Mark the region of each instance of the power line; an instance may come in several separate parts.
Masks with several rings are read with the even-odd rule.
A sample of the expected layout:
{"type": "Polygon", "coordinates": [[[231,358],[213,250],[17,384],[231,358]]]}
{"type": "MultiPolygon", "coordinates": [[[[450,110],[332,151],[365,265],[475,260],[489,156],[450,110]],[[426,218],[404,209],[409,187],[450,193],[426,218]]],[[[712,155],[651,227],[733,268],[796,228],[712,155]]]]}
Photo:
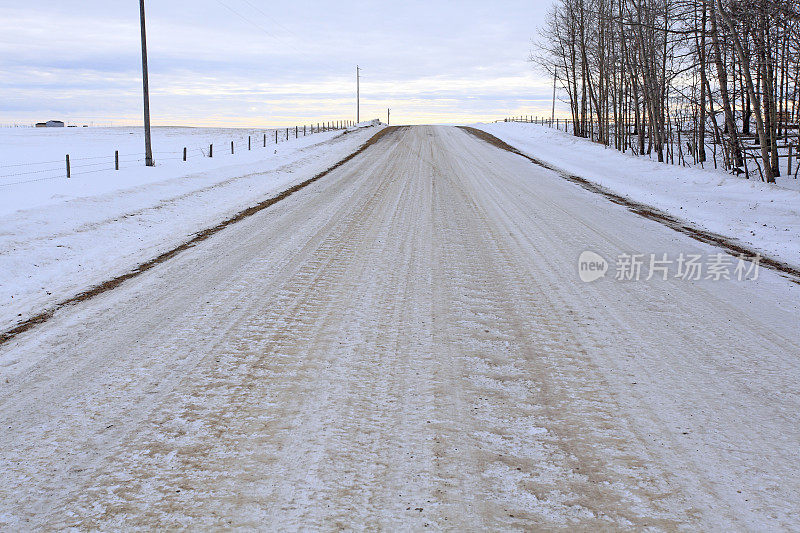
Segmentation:
{"type": "Polygon", "coordinates": [[[275,19],[267,13],[258,7],[248,0],[242,0],[252,8],[259,12],[266,18],[271,21],[277,26],[281,28],[288,33],[292,33],[293,35],[297,36],[295,33],[288,29],[275,19]]]}
{"type": "MultiPolygon", "coordinates": [[[[293,40],[281,36],[271,32],[259,24],[239,12],[220,0],[214,0],[219,4],[238,17],[259,30],[263,33],[275,40],[280,41],[286,44],[296,52],[312,61],[317,66],[323,68],[335,68],[334,66],[322,62],[317,58],[310,55],[296,46],[293,40]]],[[[241,0],[269,20],[275,25],[298,38],[303,38],[282,25],[261,9],[256,6],[248,0],[241,0]]]]}
{"type": "Polygon", "coordinates": [[[278,37],[274,35],[264,28],[250,19],[246,17],[226,4],[219,0],[214,0],[219,4],[227,9],[235,15],[258,29],[267,35],[273,38],[278,39],[278,37]]]}

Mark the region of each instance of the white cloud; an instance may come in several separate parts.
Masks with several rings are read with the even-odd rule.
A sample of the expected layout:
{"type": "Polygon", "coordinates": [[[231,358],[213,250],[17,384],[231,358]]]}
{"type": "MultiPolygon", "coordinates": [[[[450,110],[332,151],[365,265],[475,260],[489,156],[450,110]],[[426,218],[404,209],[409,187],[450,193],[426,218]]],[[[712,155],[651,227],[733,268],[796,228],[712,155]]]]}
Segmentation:
{"type": "MultiPolygon", "coordinates": [[[[390,105],[397,120],[408,122],[452,121],[501,118],[507,114],[542,113],[548,108],[548,81],[540,79],[526,62],[530,40],[549,2],[513,1],[428,1],[384,2],[302,1],[268,4],[258,0],[154,0],[147,3],[153,120],[155,124],[204,125],[292,124],[305,121],[348,118],[354,114],[354,64],[363,65],[363,116],[383,116],[390,105]]],[[[136,2],[38,0],[33,8],[0,6],[0,90],[5,97],[0,122],[33,121],[54,115],[68,120],[125,123],[140,123],[141,95],[138,7],[136,2]]]]}

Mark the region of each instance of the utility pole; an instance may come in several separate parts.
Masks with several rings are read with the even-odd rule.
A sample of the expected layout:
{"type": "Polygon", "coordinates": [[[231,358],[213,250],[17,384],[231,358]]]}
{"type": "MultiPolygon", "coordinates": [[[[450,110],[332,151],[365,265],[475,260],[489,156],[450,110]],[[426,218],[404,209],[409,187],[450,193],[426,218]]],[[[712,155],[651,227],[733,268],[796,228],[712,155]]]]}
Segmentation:
{"type": "Polygon", "coordinates": [[[554,69],[553,95],[552,105],[551,120],[551,126],[554,119],[555,109],[556,89],[557,73],[557,69],[554,69]]]}
{"type": "Polygon", "coordinates": [[[150,120],[149,97],[148,69],[147,64],[146,36],[145,23],[145,11],[144,0],[140,0],[140,11],[141,33],[143,80],[144,119],[145,141],[145,158],[146,166],[154,166],[151,143],[150,120]]]}
{"type": "Polygon", "coordinates": [[[360,68],[357,64],[357,121],[355,122],[360,123],[360,68]]]}

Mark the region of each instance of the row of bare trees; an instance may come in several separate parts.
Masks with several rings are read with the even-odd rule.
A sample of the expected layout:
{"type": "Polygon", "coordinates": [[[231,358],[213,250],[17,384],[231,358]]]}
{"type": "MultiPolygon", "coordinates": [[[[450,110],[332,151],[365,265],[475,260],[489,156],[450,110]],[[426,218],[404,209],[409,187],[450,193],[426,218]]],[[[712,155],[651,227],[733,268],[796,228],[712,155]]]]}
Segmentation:
{"type": "Polygon", "coordinates": [[[800,2],[795,0],[556,0],[531,59],[556,79],[570,107],[572,132],[635,154],[654,154],[659,161],[683,164],[703,164],[709,160],[709,149],[716,166],[718,157],[725,168],[737,173],[756,174],[769,183],[782,173],[781,157],[787,157],[792,143],[797,144],[800,110],[797,106],[800,86],[800,2]]]}

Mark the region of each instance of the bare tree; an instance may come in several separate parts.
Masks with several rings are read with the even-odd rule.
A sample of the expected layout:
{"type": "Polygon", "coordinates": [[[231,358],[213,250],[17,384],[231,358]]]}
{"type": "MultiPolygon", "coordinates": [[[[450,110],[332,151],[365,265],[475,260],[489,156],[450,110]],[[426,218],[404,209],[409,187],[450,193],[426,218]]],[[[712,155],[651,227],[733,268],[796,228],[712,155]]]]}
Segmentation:
{"type": "Polygon", "coordinates": [[[722,167],[749,177],[754,173],[770,183],[782,173],[781,157],[786,157],[789,143],[796,144],[799,113],[797,102],[800,91],[800,4],[793,0],[557,0],[551,9],[531,59],[551,76],[555,75],[565,101],[569,104],[573,133],[624,151],[629,149],[639,155],[652,155],[660,161],[676,164],[705,164],[709,159],[709,142],[715,167],[718,153],[722,153],[722,167]],[[755,137],[750,133],[751,120],[755,120],[755,137]]]}

